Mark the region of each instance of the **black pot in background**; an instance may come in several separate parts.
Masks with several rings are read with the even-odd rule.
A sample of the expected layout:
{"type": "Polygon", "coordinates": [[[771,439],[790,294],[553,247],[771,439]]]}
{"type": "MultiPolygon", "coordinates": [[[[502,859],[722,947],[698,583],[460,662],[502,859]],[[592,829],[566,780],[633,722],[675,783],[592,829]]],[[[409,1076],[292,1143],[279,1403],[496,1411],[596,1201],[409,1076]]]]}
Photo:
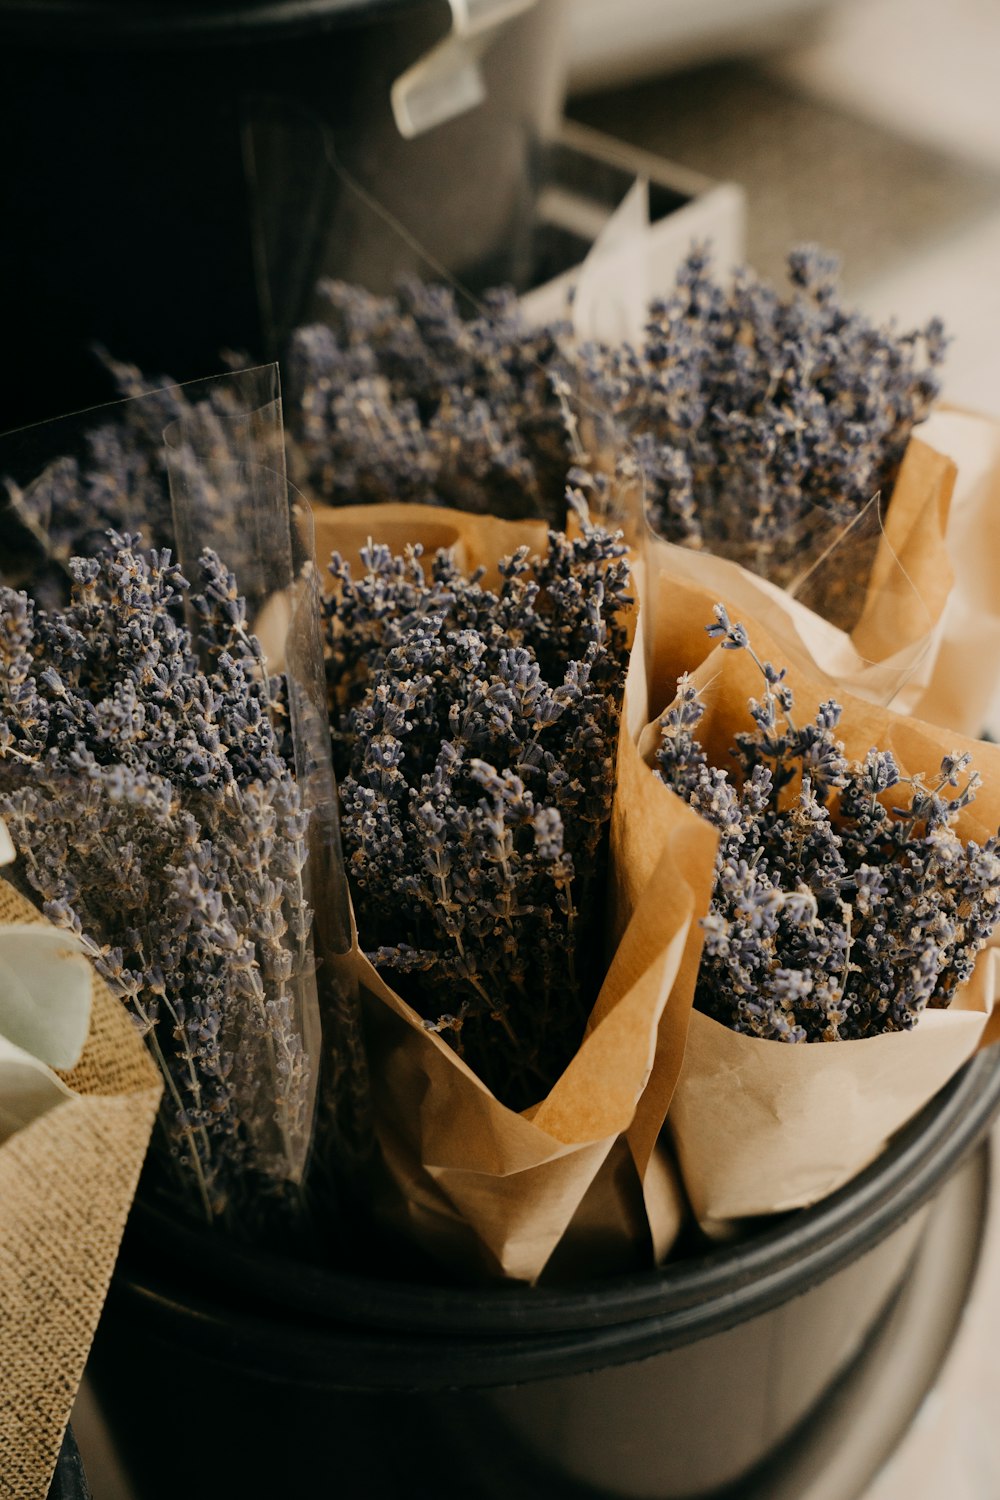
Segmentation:
{"type": "Polygon", "coordinates": [[[0,194],[5,230],[0,251],[0,313],[6,365],[0,431],[91,404],[112,394],[90,350],[95,340],[152,373],[183,380],[214,373],[226,348],[274,358],[288,329],[308,313],[313,284],[320,274],[343,275],[383,290],[404,270],[428,270],[417,251],[344,182],[329,154],[386,207],[440,263],[478,286],[523,276],[537,146],[558,115],[563,85],[558,0],[543,0],[504,27],[483,60],[486,102],[412,140],[402,140],[389,107],[391,83],[448,32],[452,15],[446,0],[242,0],[136,4],[129,0],[0,0],[0,194]]]}
{"type": "Polygon", "coordinates": [[[746,1476],[807,1420],[821,1421],[823,1397],[879,1328],[906,1276],[926,1220],[920,1211],[982,1134],[1000,1103],[1000,1051],[994,1049],[968,1066],[863,1175],[824,1203],[770,1225],[753,1239],[654,1271],[566,1289],[509,1287],[473,1289],[327,1270],[239,1250],[141,1211],[132,1223],[94,1350],[90,1373],[105,1417],[142,1500],[335,1492],[340,1500],[438,1500],[451,1496],[536,1500],[707,1495],[746,1476]]]}
{"type": "Polygon", "coordinates": [[[83,1465],[72,1430],[68,1427],[64,1437],[56,1467],[49,1490],[47,1500],[91,1500],[91,1493],[88,1487],[83,1465]]]}

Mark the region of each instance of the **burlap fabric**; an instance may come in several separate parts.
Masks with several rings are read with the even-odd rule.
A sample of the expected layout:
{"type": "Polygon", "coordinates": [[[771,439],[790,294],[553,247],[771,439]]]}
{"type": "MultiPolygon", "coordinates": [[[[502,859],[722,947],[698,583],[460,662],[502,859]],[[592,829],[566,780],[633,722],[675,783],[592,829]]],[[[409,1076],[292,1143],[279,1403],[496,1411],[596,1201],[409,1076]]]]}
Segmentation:
{"type": "MultiPolygon", "coordinates": [[[[6,1500],[44,1500],[105,1296],[162,1092],[159,1075],[125,1011],[95,974],[90,1035],[77,1067],[60,1076],[75,1093],[9,1139],[0,1149],[0,1495],[6,1500]]],[[[8,884],[0,880],[0,925],[45,920],[8,884]]]]}

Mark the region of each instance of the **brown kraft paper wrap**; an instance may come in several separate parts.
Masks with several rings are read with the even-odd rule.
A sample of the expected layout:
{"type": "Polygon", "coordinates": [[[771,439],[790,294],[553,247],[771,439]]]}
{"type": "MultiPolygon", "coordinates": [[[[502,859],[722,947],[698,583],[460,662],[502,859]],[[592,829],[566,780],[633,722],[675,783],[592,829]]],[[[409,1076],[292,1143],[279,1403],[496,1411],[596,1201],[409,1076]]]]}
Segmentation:
{"type": "MultiPolygon", "coordinates": [[[[791,1045],[736,1034],[702,1013],[692,1013],[685,1056],[670,1110],[669,1123],[686,1190],[700,1224],[709,1233],[725,1234],[739,1219],[809,1205],[844,1184],[876,1157],[890,1136],[918,1112],[968,1057],[997,1036],[1000,1013],[995,1008],[1000,953],[990,947],[981,954],[971,980],[957,992],[949,1009],[925,1012],[914,1030],[861,1040],[791,1045]]],[[[707,707],[697,733],[712,765],[728,767],[734,733],[751,727],[746,702],[761,693],[761,676],[747,652],[722,650],[704,633],[719,595],[661,572],[657,586],[657,637],[651,648],[652,674],[662,693],[650,703],[650,722],[638,745],[649,769],[658,736],[656,720],[674,696],[662,687],[690,669],[707,707]]],[[[892,752],[904,775],[936,772],[945,753],[971,751],[984,782],[971,806],[960,813],[956,827],[962,837],[983,843],[1000,826],[1000,749],[838,693],[844,712],[838,730],[849,756],[861,760],[873,745],[892,752]]],[[[780,666],[789,658],[784,641],[776,638],[741,605],[721,595],[733,618],[745,624],[757,655],[780,666]]],[[[799,717],[811,716],[830,689],[792,667],[787,674],[799,717]]]]}
{"type": "MultiPolygon", "coordinates": [[[[462,1275],[535,1281],[559,1249],[561,1263],[589,1264],[588,1248],[599,1244],[602,1263],[613,1261],[616,1244],[625,1259],[666,1253],[680,1225],[681,1201],[668,1160],[654,1149],[677,1078],[702,939],[699,918],[707,911],[716,838],[712,829],[643,772],[624,722],[641,725],[647,700],[642,648],[633,649],[619,747],[619,790],[613,815],[609,908],[617,914],[613,957],[579,1050],[544,1099],[520,1115],[501,1104],[450,1047],[381,979],[355,946],[354,958],[366,1013],[378,1136],[389,1181],[382,1210],[431,1253],[462,1275]],[[625,819],[650,832],[636,843],[636,870],[619,866],[620,824],[625,819]]],[[[368,537],[398,549],[408,541],[450,546],[462,565],[488,567],[523,542],[536,549],[544,544],[545,526],[401,505],[316,511],[317,552],[321,574],[331,549],[353,558],[368,537]]]]}
{"type": "MultiPolygon", "coordinates": [[[[930,692],[941,625],[954,580],[944,540],[956,470],[952,460],[915,439],[909,445],[881,534],[857,622],[848,634],[784,590],[728,560],[651,538],[645,549],[646,572],[651,584],[646,615],[655,614],[658,575],[681,576],[752,614],[783,644],[787,663],[812,676],[875,702],[906,709],[917,696],[930,692]]],[[[839,545],[850,551],[854,544],[849,532],[839,545]]],[[[836,546],[831,550],[830,566],[839,566],[836,546]]],[[[668,685],[653,680],[654,697],[668,685]]]]}
{"type": "MultiPolygon", "coordinates": [[[[3,1349],[3,1376],[0,1391],[0,1489],[11,1500],[44,1500],[103,1302],[157,1111],[161,1090],[160,1078],[128,1015],[94,974],[90,1032],[77,1066],[60,1075],[67,1096],[0,1145],[0,1197],[4,1221],[0,1234],[0,1343],[3,1349]]],[[[43,922],[41,915],[7,883],[0,880],[0,925],[43,922]]]]}
{"type": "Polygon", "coordinates": [[[933,413],[923,429],[927,439],[957,463],[957,477],[950,510],[946,541],[956,580],[939,625],[934,667],[925,688],[909,692],[905,708],[918,716],[975,736],[995,721],[1000,675],[1000,422],[974,413],[943,407],[933,413]]]}
{"type": "MultiPolygon", "coordinates": [[[[805,605],[811,593],[808,579],[799,599],[726,560],[652,539],[645,552],[651,579],[662,569],[685,576],[750,612],[785,645],[787,663],[842,690],[970,736],[978,735],[1000,709],[1000,423],[986,417],[943,407],[936,410],[909,444],[877,547],[860,614],[851,633],[844,632],[805,605]]],[[[837,567],[837,547],[833,548],[828,565],[837,567]]],[[[849,532],[842,545],[852,546],[849,532]]]]}

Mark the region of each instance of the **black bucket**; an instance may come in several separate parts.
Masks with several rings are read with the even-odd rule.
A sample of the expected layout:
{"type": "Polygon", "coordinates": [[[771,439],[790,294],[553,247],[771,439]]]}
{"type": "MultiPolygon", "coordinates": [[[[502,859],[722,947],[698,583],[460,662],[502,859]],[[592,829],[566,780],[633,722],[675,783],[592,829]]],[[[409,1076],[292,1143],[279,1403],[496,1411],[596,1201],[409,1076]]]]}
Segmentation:
{"type": "Polygon", "coordinates": [[[970,1063],[867,1171],[822,1204],[773,1223],[751,1238],[663,1268],[565,1289],[509,1287],[470,1289],[331,1271],[235,1248],[141,1211],[132,1223],[94,1350],[91,1373],[105,1418],[142,1500],[328,1494],[343,1500],[442,1500],[451,1496],[536,1500],[709,1495],[739,1484],[817,1413],[826,1394],[888,1317],[921,1240],[927,1204],[983,1133],[1000,1103],[1000,1051],[994,1049],[970,1063]]]}
{"type": "Polygon", "coordinates": [[[80,1454],[71,1428],[68,1427],[64,1436],[56,1466],[46,1500],[91,1500],[91,1493],[88,1486],[80,1454]]]}
{"type": "Polygon", "coordinates": [[[412,139],[401,138],[389,100],[393,82],[450,31],[452,13],[446,0],[43,0],[0,0],[0,196],[5,230],[0,256],[0,314],[7,367],[0,427],[7,429],[107,399],[112,393],[90,349],[95,340],[150,373],[185,380],[216,372],[223,348],[274,359],[289,329],[309,313],[317,276],[340,275],[383,291],[404,271],[428,271],[414,242],[475,287],[519,278],[530,226],[537,146],[560,112],[563,65],[557,0],[542,0],[501,26],[481,62],[485,101],[412,139]],[[410,232],[410,240],[390,227],[363,194],[371,195],[410,232]]]}

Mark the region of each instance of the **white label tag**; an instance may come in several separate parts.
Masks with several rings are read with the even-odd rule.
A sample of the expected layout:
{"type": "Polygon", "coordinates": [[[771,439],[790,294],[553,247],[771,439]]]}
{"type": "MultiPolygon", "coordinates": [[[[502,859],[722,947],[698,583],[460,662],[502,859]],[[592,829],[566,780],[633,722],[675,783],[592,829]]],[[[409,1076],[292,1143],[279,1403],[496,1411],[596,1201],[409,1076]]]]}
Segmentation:
{"type": "Polygon", "coordinates": [[[499,31],[508,21],[532,8],[536,0],[450,0],[452,12],[452,29],[445,38],[401,75],[391,87],[390,100],[397,127],[404,138],[411,139],[468,111],[483,102],[487,94],[478,62],[499,31]]]}
{"type": "Polygon", "coordinates": [[[75,935],[46,924],[9,924],[0,928],[0,1034],[12,1044],[27,1051],[48,1067],[64,1069],[75,1067],[84,1046],[90,1025],[92,972],[75,935]]]}
{"type": "Polygon", "coordinates": [[[638,177],[595,240],[583,264],[577,285],[573,306],[573,324],[578,338],[612,344],[637,340],[646,319],[649,297],[646,258],[649,228],[649,201],[648,180],[638,177]]]}
{"type": "Polygon", "coordinates": [[[392,86],[391,101],[397,126],[404,138],[411,139],[470,110],[484,101],[486,92],[477,57],[468,43],[449,37],[443,44],[400,77],[392,86]]]}
{"type": "Polygon", "coordinates": [[[453,16],[453,31],[455,35],[464,36],[478,34],[487,29],[495,29],[528,10],[535,4],[535,0],[451,0],[453,16]]]}

